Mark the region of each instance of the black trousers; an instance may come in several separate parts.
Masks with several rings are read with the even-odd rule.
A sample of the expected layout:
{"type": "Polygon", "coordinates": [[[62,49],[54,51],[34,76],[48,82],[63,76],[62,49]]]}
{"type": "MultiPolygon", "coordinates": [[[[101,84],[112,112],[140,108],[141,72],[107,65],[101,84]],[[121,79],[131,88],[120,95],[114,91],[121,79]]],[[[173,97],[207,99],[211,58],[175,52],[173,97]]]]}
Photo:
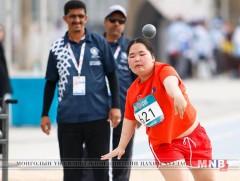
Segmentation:
{"type": "MultiPolygon", "coordinates": [[[[2,131],[2,120],[0,118],[0,131],[2,131]]],[[[2,108],[1,105],[2,107],[2,102],[3,102],[2,98],[0,98],[0,106],[1,110],[2,108]]],[[[2,144],[0,144],[0,154],[2,154],[2,144]]],[[[0,97],[1,97],[1,96],[0,95],[0,97]]]]}
{"type": "MultiPolygon", "coordinates": [[[[130,141],[127,147],[126,147],[124,155],[121,156],[123,157],[119,160],[115,157],[116,158],[112,158],[112,181],[129,181],[130,176],[131,166],[130,165],[132,160],[133,144],[134,136],[133,136],[130,141]]],[[[118,145],[120,140],[120,138],[122,129],[122,125],[123,121],[122,120],[118,126],[119,127],[114,128],[113,131],[112,145],[114,150],[118,145]]],[[[92,176],[92,170],[88,169],[89,170],[85,169],[83,172],[84,176],[83,176],[85,181],[94,181],[94,179],[92,176]]],[[[84,157],[86,158],[88,157],[86,149],[84,149],[84,157]]]]}
{"type": "MultiPolygon", "coordinates": [[[[134,136],[133,136],[130,141],[125,150],[125,152],[120,160],[117,159],[117,157],[112,158],[112,169],[113,181],[129,181],[130,174],[131,168],[130,164],[131,166],[133,147],[133,142],[134,136]]],[[[122,128],[123,121],[122,120],[118,126],[119,127],[114,128],[113,131],[113,149],[114,149],[118,146],[120,139],[122,128]]]]}
{"type": "Polygon", "coordinates": [[[108,161],[101,161],[100,158],[103,155],[109,152],[110,127],[110,125],[107,119],[88,122],[83,123],[63,124],[58,124],[58,137],[60,153],[61,161],[63,166],[64,174],[64,181],[84,181],[83,176],[83,169],[87,169],[91,168],[93,172],[93,178],[97,181],[109,181],[109,174],[108,176],[109,169],[109,165],[108,161]],[[83,143],[85,143],[86,148],[88,157],[83,160],[83,143]]]}
{"type": "MultiPolygon", "coordinates": [[[[0,131],[2,131],[2,120],[0,118],[0,131]]],[[[2,154],[2,144],[0,144],[0,154],[2,154]]],[[[0,137],[0,139],[1,139],[1,138],[0,137]]]]}

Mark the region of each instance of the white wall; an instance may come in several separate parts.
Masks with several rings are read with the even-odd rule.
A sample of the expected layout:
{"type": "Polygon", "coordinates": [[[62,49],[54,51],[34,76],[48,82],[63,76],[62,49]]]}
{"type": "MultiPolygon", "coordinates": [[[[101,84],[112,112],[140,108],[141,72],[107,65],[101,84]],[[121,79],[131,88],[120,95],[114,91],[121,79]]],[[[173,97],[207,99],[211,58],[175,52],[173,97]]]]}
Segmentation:
{"type": "Polygon", "coordinates": [[[174,19],[179,16],[183,17],[184,19],[188,21],[196,19],[203,19],[203,18],[207,20],[211,19],[214,15],[215,14],[214,9],[215,11],[214,4],[214,0],[148,0],[153,6],[165,16],[169,19],[174,19]]]}

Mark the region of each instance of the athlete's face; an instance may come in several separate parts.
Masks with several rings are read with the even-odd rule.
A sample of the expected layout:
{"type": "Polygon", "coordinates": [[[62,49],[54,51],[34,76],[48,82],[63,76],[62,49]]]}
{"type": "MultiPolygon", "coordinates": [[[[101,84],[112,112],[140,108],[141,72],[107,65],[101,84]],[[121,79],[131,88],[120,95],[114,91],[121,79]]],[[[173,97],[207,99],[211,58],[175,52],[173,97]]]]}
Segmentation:
{"type": "Polygon", "coordinates": [[[87,16],[84,10],[85,9],[73,9],[69,10],[68,14],[63,17],[64,21],[68,24],[68,28],[69,32],[73,32],[74,33],[83,31],[86,23],[87,21],[87,16]]]}
{"type": "Polygon", "coordinates": [[[111,16],[104,20],[105,30],[106,28],[106,34],[111,37],[115,39],[118,39],[122,34],[125,28],[125,23],[126,19],[122,13],[116,12],[114,13],[112,13],[111,16]]]}
{"type": "Polygon", "coordinates": [[[149,51],[144,44],[140,43],[134,43],[130,48],[129,50],[128,61],[130,69],[136,74],[140,77],[141,81],[145,81],[152,73],[154,66],[155,58],[149,51]]]}

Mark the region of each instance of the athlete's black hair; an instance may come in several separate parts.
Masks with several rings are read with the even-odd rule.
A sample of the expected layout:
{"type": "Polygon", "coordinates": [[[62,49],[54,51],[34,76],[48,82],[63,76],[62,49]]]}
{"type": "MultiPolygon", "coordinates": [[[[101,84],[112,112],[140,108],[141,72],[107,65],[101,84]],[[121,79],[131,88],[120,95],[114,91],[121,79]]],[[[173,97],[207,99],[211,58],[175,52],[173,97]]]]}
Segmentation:
{"type": "Polygon", "coordinates": [[[127,50],[127,55],[129,55],[129,51],[132,45],[136,43],[140,43],[143,44],[152,55],[154,54],[153,48],[151,42],[145,38],[141,37],[134,39],[129,43],[127,50]]]}

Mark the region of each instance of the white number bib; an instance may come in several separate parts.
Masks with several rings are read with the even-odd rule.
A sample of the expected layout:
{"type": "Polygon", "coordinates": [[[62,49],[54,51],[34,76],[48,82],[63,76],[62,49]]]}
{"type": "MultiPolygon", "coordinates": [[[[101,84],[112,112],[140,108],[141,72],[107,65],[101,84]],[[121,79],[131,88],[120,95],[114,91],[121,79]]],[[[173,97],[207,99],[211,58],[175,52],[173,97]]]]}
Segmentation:
{"type": "Polygon", "coordinates": [[[139,121],[142,125],[150,127],[152,127],[158,124],[163,121],[164,117],[164,115],[159,105],[156,100],[152,94],[150,94],[137,102],[133,105],[134,107],[134,115],[137,121],[139,121]]]}
{"type": "Polygon", "coordinates": [[[85,84],[86,86],[85,82],[86,84],[85,80],[85,76],[74,76],[73,79],[73,95],[85,95],[86,93],[86,91],[85,84]]]}

